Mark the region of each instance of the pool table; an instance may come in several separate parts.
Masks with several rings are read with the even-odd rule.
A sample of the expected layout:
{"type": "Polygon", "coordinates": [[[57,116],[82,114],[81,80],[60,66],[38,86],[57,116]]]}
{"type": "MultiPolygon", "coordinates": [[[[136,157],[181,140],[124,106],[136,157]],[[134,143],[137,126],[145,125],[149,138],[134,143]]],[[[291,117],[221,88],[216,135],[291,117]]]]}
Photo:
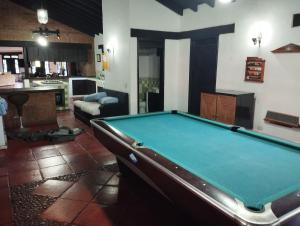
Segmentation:
{"type": "Polygon", "coordinates": [[[201,118],[177,111],[172,111],[129,116],[123,116],[91,120],[95,136],[112,152],[117,156],[120,170],[125,172],[132,171],[143,179],[169,200],[186,211],[197,221],[210,225],[227,226],[227,225],[274,226],[285,222],[300,212],[300,145],[277,138],[261,134],[232,125],[228,125],[201,118]]]}

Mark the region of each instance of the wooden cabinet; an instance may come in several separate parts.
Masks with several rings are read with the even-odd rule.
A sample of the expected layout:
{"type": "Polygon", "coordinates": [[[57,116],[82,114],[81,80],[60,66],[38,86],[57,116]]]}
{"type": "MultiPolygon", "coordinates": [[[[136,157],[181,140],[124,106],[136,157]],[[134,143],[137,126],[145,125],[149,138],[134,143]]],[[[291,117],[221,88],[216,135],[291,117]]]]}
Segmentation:
{"type": "Polygon", "coordinates": [[[231,96],[219,95],[215,95],[217,96],[216,109],[217,109],[216,114],[216,120],[225,123],[230,124],[234,124],[235,122],[235,117],[236,101],[236,97],[231,96]]]}
{"type": "Polygon", "coordinates": [[[222,90],[218,90],[213,93],[201,93],[200,115],[205,118],[218,121],[223,123],[241,126],[249,129],[253,128],[254,107],[255,101],[254,97],[254,93],[247,93],[236,91],[222,90]]]}
{"type": "Polygon", "coordinates": [[[211,103],[216,103],[217,99],[217,95],[206,93],[202,93],[201,96],[201,108],[200,106],[201,117],[207,118],[208,119],[215,120],[216,116],[216,109],[217,105],[211,103]]]}

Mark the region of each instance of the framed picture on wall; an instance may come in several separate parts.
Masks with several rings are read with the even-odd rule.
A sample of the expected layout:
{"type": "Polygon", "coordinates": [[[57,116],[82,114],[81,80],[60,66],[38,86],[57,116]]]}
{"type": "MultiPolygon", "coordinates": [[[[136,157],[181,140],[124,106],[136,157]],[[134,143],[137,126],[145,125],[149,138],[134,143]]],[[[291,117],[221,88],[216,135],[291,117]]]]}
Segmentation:
{"type": "Polygon", "coordinates": [[[97,54],[96,56],[97,62],[101,62],[101,54],[97,54]]]}

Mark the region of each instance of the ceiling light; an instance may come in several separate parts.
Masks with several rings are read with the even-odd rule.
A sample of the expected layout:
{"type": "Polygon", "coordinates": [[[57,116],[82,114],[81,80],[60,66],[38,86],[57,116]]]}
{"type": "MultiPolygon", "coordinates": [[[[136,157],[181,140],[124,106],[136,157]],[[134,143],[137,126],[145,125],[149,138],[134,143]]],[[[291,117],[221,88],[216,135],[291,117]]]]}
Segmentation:
{"type": "Polygon", "coordinates": [[[38,36],[36,40],[38,44],[44,47],[48,46],[48,41],[46,37],[42,36],[38,36]]]}
{"type": "Polygon", "coordinates": [[[47,24],[48,22],[48,11],[46,9],[40,8],[42,9],[38,9],[37,12],[38,22],[41,24],[47,24]]]}
{"type": "Polygon", "coordinates": [[[233,2],[233,0],[219,0],[221,3],[226,4],[233,2]]]}

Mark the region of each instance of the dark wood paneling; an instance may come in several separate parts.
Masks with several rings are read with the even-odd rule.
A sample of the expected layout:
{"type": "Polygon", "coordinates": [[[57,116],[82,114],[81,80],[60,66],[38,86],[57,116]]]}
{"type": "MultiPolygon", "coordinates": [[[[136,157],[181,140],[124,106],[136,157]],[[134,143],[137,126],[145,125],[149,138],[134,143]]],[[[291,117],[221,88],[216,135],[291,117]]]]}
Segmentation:
{"type": "Polygon", "coordinates": [[[232,33],[234,33],[235,29],[235,24],[228,24],[230,25],[225,25],[214,27],[207,28],[188,31],[180,32],[171,32],[161,31],[149,30],[135,29],[131,29],[131,37],[137,37],[141,39],[152,40],[173,39],[177,40],[189,38],[194,39],[200,39],[212,37],[215,37],[221,34],[232,33]]]}
{"type": "Polygon", "coordinates": [[[199,41],[194,40],[191,42],[190,65],[189,88],[189,113],[197,115],[200,115],[200,108],[201,104],[200,93],[202,92],[215,91],[216,85],[217,58],[218,52],[218,37],[214,38],[201,40],[197,40],[199,41]]]}
{"type": "Polygon", "coordinates": [[[85,95],[92,94],[96,92],[96,83],[95,81],[87,80],[74,80],[72,81],[73,91],[73,95],[85,95]]]}

